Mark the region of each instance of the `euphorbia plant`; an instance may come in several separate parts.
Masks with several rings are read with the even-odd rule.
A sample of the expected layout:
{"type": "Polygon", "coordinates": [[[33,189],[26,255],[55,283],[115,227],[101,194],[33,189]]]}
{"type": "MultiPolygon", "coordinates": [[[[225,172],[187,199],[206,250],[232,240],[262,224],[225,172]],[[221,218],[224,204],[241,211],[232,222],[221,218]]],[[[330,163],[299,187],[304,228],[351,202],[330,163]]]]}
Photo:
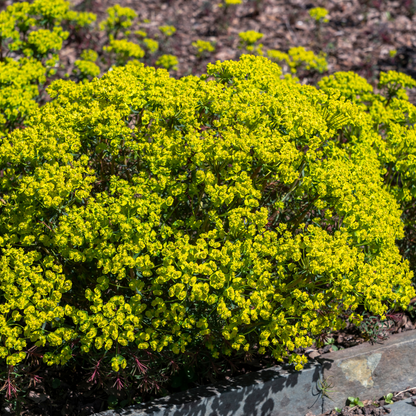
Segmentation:
{"type": "Polygon", "coordinates": [[[278,361],[286,357],[300,370],[307,359],[293,352],[296,347],[308,347],[322,331],[344,327],[340,312],[351,310],[350,320],[358,324],[362,316],[354,312],[360,304],[372,313],[383,315],[390,302],[405,307],[414,295],[408,263],[403,262],[394,241],[404,236],[398,204],[383,184],[382,168],[372,144],[378,133],[363,106],[343,100],[335,90],[321,91],[280,76],[280,68],[265,58],[243,55],[239,62],[228,61],[208,66],[207,75],[174,80],[165,72],[136,63],[115,69],[101,78],[82,84],[56,80],[48,90],[53,100],[44,106],[27,129],[14,131],[0,142],[1,196],[0,220],[2,319],[0,352],[7,364],[17,366],[25,359],[27,349],[34,344],[43,350],[43,361],[49,365],[66,365],[76,353],[90,359],[104,357],[122,384],[126,372],[149,354],[184,354],[203,348],[214,357],[236,351],[271,352],[278,361]]]}

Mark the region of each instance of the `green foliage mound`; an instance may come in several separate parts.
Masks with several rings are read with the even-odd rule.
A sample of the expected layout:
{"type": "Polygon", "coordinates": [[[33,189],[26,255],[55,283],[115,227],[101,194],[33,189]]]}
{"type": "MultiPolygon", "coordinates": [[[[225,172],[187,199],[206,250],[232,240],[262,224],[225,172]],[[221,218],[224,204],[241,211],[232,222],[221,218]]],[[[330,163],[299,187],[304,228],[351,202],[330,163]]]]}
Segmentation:
{"type": "Polygon", "coordinates": [[[405,308],[415,293],[411,285],[412,274],[394,242],[404,236],[398,201],[384,184],[384,167],[374,143],[382,143],[372,116],[363,103],[347,100],[334,88],[302,86],[289,77],[281,78],[281,69],[267,58],[243,55],[239,61],[209,64],[206,75],[172,79],[167,72],[138,63],[116,68],[93,82],[56,81],[47,89],[53,100],[33,116],[30,127],[14,131],[0,139],[0,314],[1,356],[11,366],[23,361],[29,346],[38,345],[47,364],[65,365],[78,352],[110,361],[114,372],[122,371],[141,351],[182,353],[204,346],[214,357],[236,351],[270,352],[279,360],[286,356],[300,370],[307,359],[293,352],[296,347],[307,347],[324,331],[345,326],[339,315],[349,310],[351,322],[360,323],[359,305],[374,314],[383,315],[391,304],[405,308]]]}

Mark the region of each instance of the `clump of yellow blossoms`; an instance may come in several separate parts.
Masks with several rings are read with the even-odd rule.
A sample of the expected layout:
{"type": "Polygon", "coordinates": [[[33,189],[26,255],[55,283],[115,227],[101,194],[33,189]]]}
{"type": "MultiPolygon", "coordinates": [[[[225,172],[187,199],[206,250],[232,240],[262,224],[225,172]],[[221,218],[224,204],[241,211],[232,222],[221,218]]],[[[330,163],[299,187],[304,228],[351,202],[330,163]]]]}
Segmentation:
{"type": "Polygon", "coordinates": [[[176,56],[168,54],[163,54],[165,55],[160,56],[155,63],[158,66],[160,66],[168,70],[177,70],[178,60],[176,56]]]}
{"type": "Polygon", "coordinates": [[[147,49],[148,49],[151,54],[156,52],[157,51],[159,47],[159,43],[153,39],[148,38],[144,38],[146,39],[143,39],[143,43],[147,49]]]}
{"type": "Polygon", "coordinates": [[[101,71],[98,65],[95,64],[95,63],[88,60],[76,60],[74,63],[75,67],[74,72],[74,74],[78,75],[79,73],[79,78],[82,79],[93,77],[95,77],[99,75],[101,71]]]}
{"type": "Polygon", "coordinates": [[[125,33],[132,25],[134,20],[137,16],[137,13],[132,9],[127,7],[123,7],[116,5],[107,9],[108,18],[100,23],[100,29],[106,31],[108,35],[115,39],[119,33],[125,33]]]}
{"type": "Polygon", "coordinates": [[[294,74],[298,71],[300,67],[304,67],[307,70],[312,70],[316,71],[320,73],[327,71],[327,67],[326,54],[322,52],[317,55],[312,51],[308,51],[303,47],[293,47],[286,53],[276,50],[267,50],[267,56],[278,63],[286,63],[290,69],[290,73],[294,74]]]}
{"type": "Polygon", "coordinates": [[[328,14],[328,10],[324,8],[320,7],[316,7],[309,10],[309,15],[317,22],[322,22],[326,23],[330,21],[329,20],[327,16],[328,14]]]}
{"type": "Polygon", "coordinates": [[[199,39],[195,42],[192,43],[192,46],[197,49],[197,55],[198,57],[202,57],[204,53],[205,52],[206,52],[210,53],[215,51],[215,47],[212,43],[208,41],[204,41],[199,39]]]}
{"type": "Polygon", "coordinates": [[[244,47],[248,52],[254,52],[258,54],[258,55],[262,55],[263,54],[262,50],[263,44],[254,45],[259,41],[259,40],[263,38],[263,34],[253,30],[249,30],[249,31],[239,33],[240,43],[240,48],[244,47]]]}
{"type": "Polygon", "coordinates": [[[397,54],[397,50],[395,49],[393,49],[389,51],[389,56],[390,58],[394,58],[397,54]]]}
{"type": "MultiPolygon", "coordinates": [[[[136,62],[115,69],[87,83],[57,80],[47,89],[53,100],[32,117],[30,126],[0,138],[0,278],[0,356],[11,366],[24,360],[27,348],[33,344],[45,350],[43,361],[49,365],[62,365],[70,360],[75,341],[85,355],[108,351],[114,372],[128,366],[128,350],[183,353],[197,345],[206,347],[214,357],[236,351],[270,351],[278,361],[286,357],[300,370],[307,360],[293,349],[310,346],[321,332],[344,327],[339,314],[350,309],[350,320],[359,324],[361,317],[355,311],[360,304],[372,313],[383,315],[392,303],[405,308],[414,294],[408,262],[403,260],[394,242],[404,236],[397,198],[384,186],[382,157],[394,158],[394,138],[385,144],[374,126],[377,120],[389,123],[392,112],[414,115],[413,106],[392,96],[386,113],[382,104],[389,100],[376,97],[370,110],[358,100],[346,99],[333,85],[344,82],[343,77],[324,80],[319,90],[282,77],[280,67],[266,58],[244,55],[238,61],[209,64],[205,75],[174,80],[165,69],[155,69],[136,62]]],[[[390,124],[410,136],[413,132],[406,122],[390,124]]],[[[409,81],[390,73],[386,86],[409,81]]]]}
{"type": "Polygon", "coordinates": [[[249,30],[249,31],[239,33],[239,36],[241,40],[249,45],[253,45],[255,43],[259,40],[263,38],[264,35],[263,34],[253,30],[249,30]]]}
{"type": "Polygon", "coordinates": [[[173,35],[176,31],[176,29],[174,26],[168,25],[162,25],[164,26],[159,26],[159,30],[166,36],[169,37],[173,35]]]}
{"type": "MultiPolygon", "coordinates": [[[[242,4],[242,0],[224,0],[224,3],[226,7],[229,6],[233,5],[237,5],[242,4]]],[[[221,4],[218,6],[222,7],[223,5],[221,4]]]]}
{"type": "Polygon", "coordinates": [[[98,58],[98,54],[94,50],[90,50],[86,49],[81,54],[81,60],[76,60],[74,63],[75,66],[74,73],[79,76],[79,79],[83,79],[88,78],[95,77],[99,75],[101,71],[98,65],[95,64],[95,62],[98,58]]]}
{"type": "Polygon", "coordinates": [[[127,39],[115,40],[110,40],[110,45],[103,48],[106,52],[115,53],[115,60],[118,65],[123,65],[131,58],[142,58],[145,54],[142,48],[137,44],[133,42],[126,40],[127,39]]]}

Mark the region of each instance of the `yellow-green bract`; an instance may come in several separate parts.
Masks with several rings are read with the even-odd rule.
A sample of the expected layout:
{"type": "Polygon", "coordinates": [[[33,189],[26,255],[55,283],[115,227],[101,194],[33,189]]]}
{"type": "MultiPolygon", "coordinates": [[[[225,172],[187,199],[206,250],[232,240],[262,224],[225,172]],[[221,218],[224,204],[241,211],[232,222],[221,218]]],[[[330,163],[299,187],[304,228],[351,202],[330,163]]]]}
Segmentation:
{"type": "Polygon", "coordinates": [[[327,68],[326,54],[321,52],[319,55],[315,55],[313,51],[308,51],[302,47],[296,47],[289,49],[288,54],[277,50],[268,50],[267,55],[269,58],[278,62],[286,62],[290,69],[291,73],[295,74],[299,67],[304,66],[306,70],[315,70],[320,73],[325,72],[327,68]]]}
{"type": "Polygon", "coordinates": [[[145,53],[141,47],[137,44],[124,39],[120,40],[110,40],[109,46],[105,46],[103,49],[108,52],[114,52],[116,56],[116,61],[118,65],[122,65],[126,63],[128,59],[132,57],[137,58],[142,58],[145,53]]]}
{"type": "Polygon", "coordinates": [[[326,23],[330,20],[327,18],[328,12],[328,10],[324,8],[318,7],[316,7],[309,10],[309,15],[313,18],[318,22],[324,22],[326,23]]]}
{"type": "Polygon", "coordinates": [[[173,70],[177,70],[178,60],[176,56],[169,54],[165,54],[161,56],[160,56],[155,63],[158,66],[160,66],[168,70],[173,69],[173,70]]]}
{"type": "Polygon", "coordinates": [[[172,79],[167,72],[135,63],[115,68],[100,79],[81,84],[58,80],[48,88],[53,100],[32,117],[31,126],[0,139],[0,288],[3,298],[0,307],[1,356],[12,366],[25,358],[24,350],[33,343],[44,348],[43,360],[50,365],[70,361],[73,342],[79,340],[83,353],[104,349],[111,351],[114,372],[126,365],[122,351],[128,348],[184,352],[193,345],[203,345],[215,355],[259,347],[258,352],[270,351],[277,360],[285,356],[300,369],[307,359],[293,352],[296,347],[308,347],[323,330],[342,328],[341,312],[351,309],[350,321],[358,323],[362,317],[354,310],[361,304],[372,313],[383,315],[392,302],[404,308],[415,294],[407,261],[403,261],[394,242],[404,236],[398,203],[383,183],[383,165],[373,144],[379,140],[373,117],[361,103],[346,100],[335,88],[303,86],[288,77],[282,80],[280,67],[265,58],[243,55],[240,60],[208,65],[206,76],[172,79]]]}
{"type": "Polygon", "coordinates": [[[200,56],[206,51],[207,52],[214,52],[215,50],[215,46],[210,43],[212,42],[200,40],[196,40],[198,41],[192,43],[192,46],[197,49],[197,53],[199,57],[200,56]]]}

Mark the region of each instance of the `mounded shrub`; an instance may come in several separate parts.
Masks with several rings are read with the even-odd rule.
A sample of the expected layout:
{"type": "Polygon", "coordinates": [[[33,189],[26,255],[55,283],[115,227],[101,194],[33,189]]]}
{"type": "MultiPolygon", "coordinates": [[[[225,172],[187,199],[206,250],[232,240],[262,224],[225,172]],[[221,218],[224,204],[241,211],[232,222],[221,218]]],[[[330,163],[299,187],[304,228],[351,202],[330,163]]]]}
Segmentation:
{"type": "Polygon", "coordinates": [[[205,76],[174,79],[165,71],[134,63],[114,70],[91,82],[56,81],[47,89],[53,100],[32,117],[30,126],[0,139],[0,232],[1,356],[9,366],[22,362],[30,345],[39,347],[47,365],[65,365],[78,351],[92,358],[105,356],[116,373],[134,362],[134,357],[146,351],[181,353],[204,346],[214,357],[236,351],[271,351],[276,360],[288,356],[299,370],[307,360],[293,349],[308,346],[323,332],[346,325],[339,315],[349,310],[351,322],[360,323],[359,306],[382,317],[391,304],[405,308],[414,295],[408,261],[403,260],[395,243],[404,236],[398,200],[384,183],[385,167],[378,150],[385,137],[376,130],[373,111],[357,100],[348,100],[329,84],[321,90],[296,83],[289,75],[282,80],[280,67],[265,58],[243,55],[238,62],[228,61],[209,65],[205,76]]]}

